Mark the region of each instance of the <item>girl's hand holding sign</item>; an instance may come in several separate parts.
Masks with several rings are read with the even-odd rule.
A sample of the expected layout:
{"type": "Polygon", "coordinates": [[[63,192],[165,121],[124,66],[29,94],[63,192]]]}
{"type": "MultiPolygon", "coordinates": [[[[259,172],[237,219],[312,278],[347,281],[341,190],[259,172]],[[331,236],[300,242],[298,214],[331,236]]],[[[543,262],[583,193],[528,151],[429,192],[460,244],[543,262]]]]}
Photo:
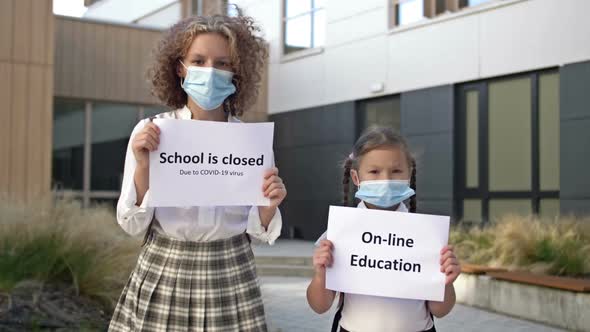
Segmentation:
{"type": "Polygon", "coordinates": [[[440,261],[441,267],[440,271],[446,275],[446,280],[445,284],[447,285],[451,284],[456,280],[459,275],[461,271],[460,265],[458,260],[455,255],[453,250],[453,246],[449,245],[444,247],[441,251],[441,256],[440,261]]]}
{"type": "Polygon", "coordinates": [[[264,196],[270,199],[270,204],[268,207],[258,206],[261,222],[264,227],[268,227],[269,224],[276,212],[277,208],[287,195],[287,192],[284,184],[282,180],[278,175],[279,171],[275,166],[273,168],[265,172],[264,178],[265,180],[262,189],[264,193],[264,196]]]}

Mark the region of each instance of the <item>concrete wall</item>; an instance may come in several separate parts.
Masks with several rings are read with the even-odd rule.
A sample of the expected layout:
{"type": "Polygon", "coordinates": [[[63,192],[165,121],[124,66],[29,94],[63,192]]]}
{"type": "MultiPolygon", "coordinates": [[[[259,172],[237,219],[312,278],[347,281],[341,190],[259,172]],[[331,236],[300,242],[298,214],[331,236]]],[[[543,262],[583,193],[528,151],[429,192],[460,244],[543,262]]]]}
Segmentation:
{"type": "Polygon", "coordinates": [[[575,331],[590,331],[590,317],[587,313],[590,306],[590,294],[565,291],[549,288],[497,280],[484,275],[461,274],[454,284],[458,303],[460,303],[485,309],[516,317],[539,322],[575,331]]]}
{"type": "Polygon", "coordinates": [[[282,56],[281,22],[282,0],[238,0],[234,1],[246,9],[246,13],[254,16],[263,27],[271,48],[269,75],[269,113],[277,113],[376,96],[368,89],[372,83],[384,83],[386,89],[378,94],[390,94],[561,65],[590,59],[590,45],[588,41],[590,2],[583,0],[556,1],[552,0],[513,0],[493,1],[488,4],[447,14],[406,27],[389,30],[389,2],[385,0],[327,0],[326,46],[314,54],[298,58],[282,56]]]}
{"type": "Polygon", "coordinates": [[[590,143],[590,98],[589,90],[590,84],[590,61],[563,66],[560,70],[560,173],[560,201],[562,214],[590,214],[590,157],[589,149],[590,143]]]}

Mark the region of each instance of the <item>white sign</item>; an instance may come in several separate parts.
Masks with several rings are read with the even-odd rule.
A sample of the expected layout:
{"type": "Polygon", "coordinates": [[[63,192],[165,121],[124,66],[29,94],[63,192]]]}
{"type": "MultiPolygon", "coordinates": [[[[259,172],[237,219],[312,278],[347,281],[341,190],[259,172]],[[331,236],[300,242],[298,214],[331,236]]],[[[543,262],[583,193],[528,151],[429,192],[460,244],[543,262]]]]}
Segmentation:
{"type": "Polygon", "coordinates": [[[274,123],[233,123],[209,121],[191,121],[171,119],[155,119],[154,123],[160,128],[160,142],[158,150],[150,153],[150,170],[149,183],[150,193],[148,205],[162,207],[229,205],[246,205],[267,206],[271,203],[264,195],[262,190],[264,172],[274,165],[272,148],[274,127],[274,123]]]}
{"type": "Polygon", "coordinates": [[[440,301],[444,300],[445,275],[440,272],[440,251],[448,243],[449,217],[368,209],[330,206],[327,237],[334,245],[332,268],[327,268],[326,287],[333,290],[349,293],[387,297],[440,301]]]}

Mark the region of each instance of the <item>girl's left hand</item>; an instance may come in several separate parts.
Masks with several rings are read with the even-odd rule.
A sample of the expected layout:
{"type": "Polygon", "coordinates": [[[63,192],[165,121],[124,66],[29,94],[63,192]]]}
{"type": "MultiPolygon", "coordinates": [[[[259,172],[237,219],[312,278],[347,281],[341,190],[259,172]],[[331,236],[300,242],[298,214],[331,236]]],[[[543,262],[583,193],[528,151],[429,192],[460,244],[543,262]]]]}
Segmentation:
{"type": "Polygon", "coordinates": [[[262,189],[264,193],[264,196],[270,198],[270,204],[269,208],[275,208],[279,206],[286,196],[287,192],[284,184],[282,180],[278,175],[278,168],[274,167],[271,169],[266,171],[264,175],[265,180],[262,189]]]}
{"type": "Polygon", "coordinates": [[[446,275],[446,280],[445,285],[452,284],[457,278],[461,272],[461,268],[458,260],[455,255],[453,251],[453,246],[447,244],[441,251],[440,265],[441,265],[440,271],[446,275]]]}

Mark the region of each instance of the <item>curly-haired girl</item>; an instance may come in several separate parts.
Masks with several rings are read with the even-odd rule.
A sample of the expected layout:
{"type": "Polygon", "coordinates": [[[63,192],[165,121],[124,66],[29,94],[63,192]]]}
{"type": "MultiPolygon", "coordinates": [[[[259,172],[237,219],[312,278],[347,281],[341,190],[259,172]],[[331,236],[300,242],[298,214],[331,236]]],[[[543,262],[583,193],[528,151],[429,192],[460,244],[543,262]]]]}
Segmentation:
{"type": "MultiPolygon", "coordinates": [[[[280,234],[281,216],[277,208],[287,193],[276,168],[267,171],[262,191],[272,201],[268,207],[247,207],[197,206],[181,208],[148,207],[146,203],[149,199],[149,152],[158,149],[160,130],[149,118],[141,121],[132,132],[127,152],[122,190],[117,209],[117,221],[124,230],[133,235],[146,231],[146,243],[119,300],[108,331],[267,331],[264,313],[250,242],[250,236],[272,244],[280,234]]],[[[255,100],[267,52],[264,41],[255,35],[258,30],[252,19],[239,13],[236,17],[220,16],[187,18],[171,27],[155,49],[155,63],[148,73],[156,96],[175,111],[159,114],[157,118],[237,122],[239,117],[255,100]]]]}

